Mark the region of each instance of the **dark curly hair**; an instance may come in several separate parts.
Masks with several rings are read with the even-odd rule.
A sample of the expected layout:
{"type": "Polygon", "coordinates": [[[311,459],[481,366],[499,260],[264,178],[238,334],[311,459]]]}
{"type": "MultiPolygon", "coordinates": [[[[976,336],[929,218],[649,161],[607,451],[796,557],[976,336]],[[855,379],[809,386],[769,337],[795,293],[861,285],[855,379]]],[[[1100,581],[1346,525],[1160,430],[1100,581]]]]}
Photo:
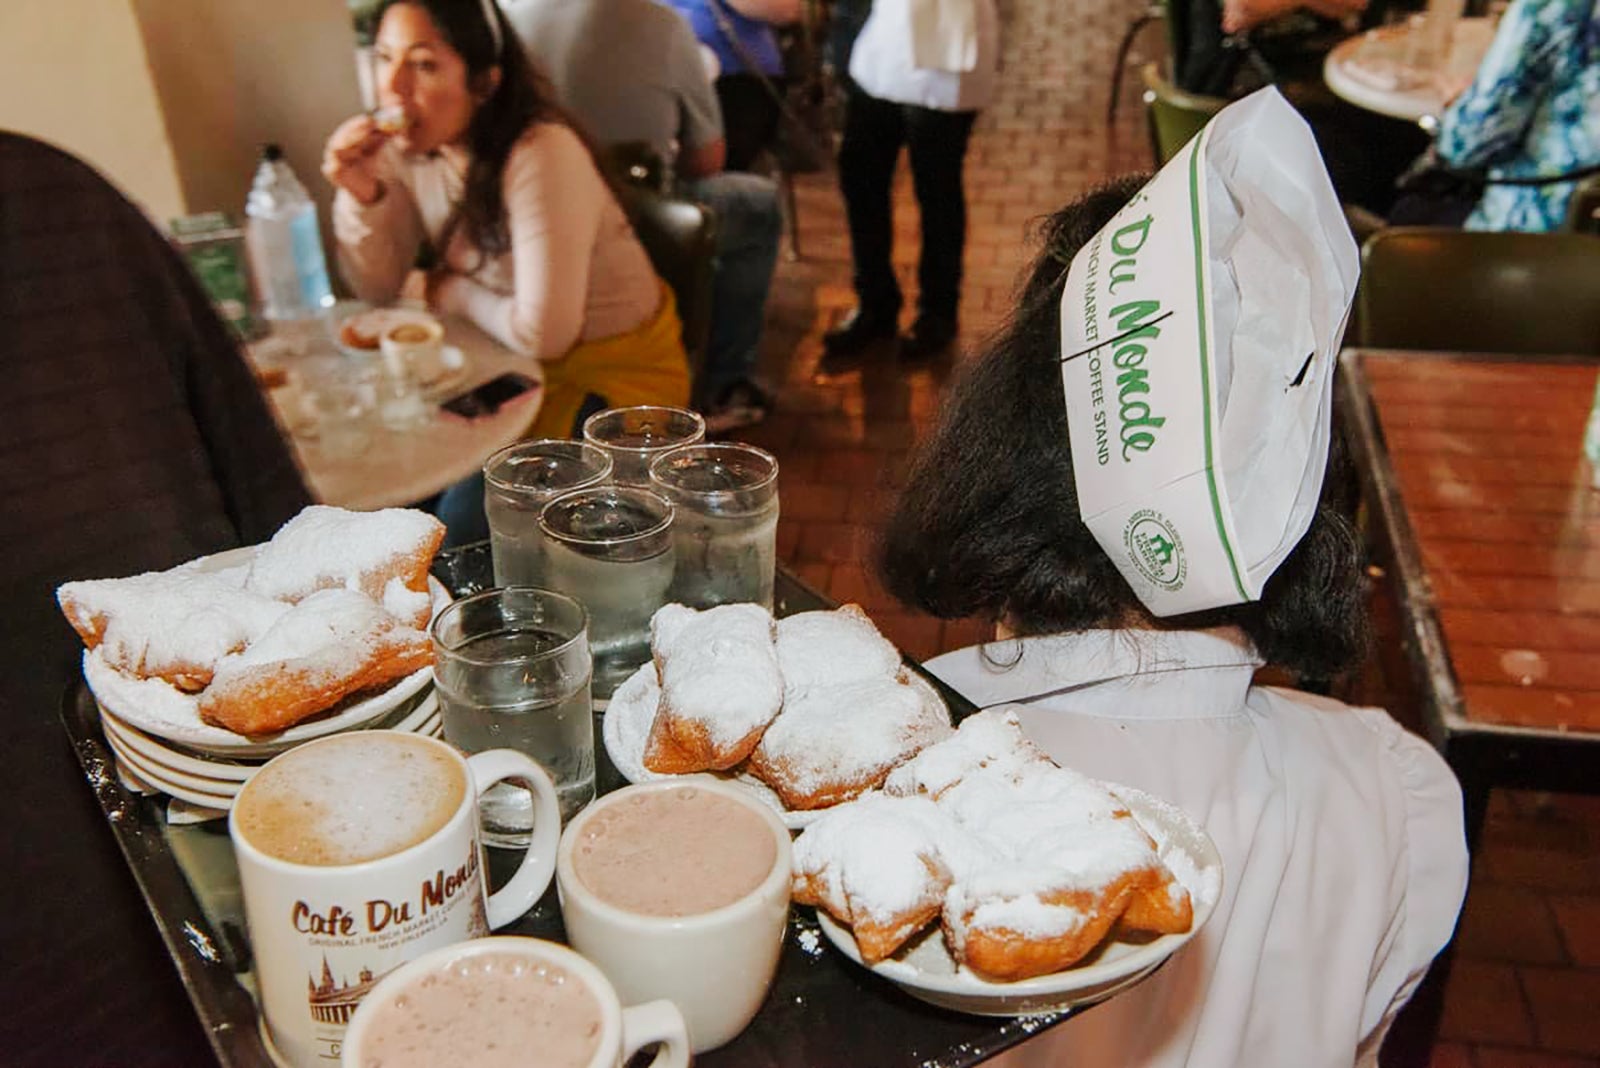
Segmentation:
{"type": "Polygon", "coordinates": [[[1307,533],[1266,584],[1261,601],[1158,620],[1149,614],[1080,518],[1059,368],[1059,305],[1067,263],[1145,183],[1141,176],[1105,184],[1059,211],[1042,225],[1043,250],[1029,272],[1015,312],[953,384],[938,425],[914,456],[909,477],[878,544],[877,567],[886,588],[902,601],[942,618],[981,617],[1003,621],[1018,635],[1061,633],[1101,627],[1205,628],[1228,625],[1240,627],[1266,661],[1311,678],[1330,679],[1365,650],[1365,620],[1360,551],[1344,492],[1349,485],[1338,434],[1317,512],[1307,533]]]}

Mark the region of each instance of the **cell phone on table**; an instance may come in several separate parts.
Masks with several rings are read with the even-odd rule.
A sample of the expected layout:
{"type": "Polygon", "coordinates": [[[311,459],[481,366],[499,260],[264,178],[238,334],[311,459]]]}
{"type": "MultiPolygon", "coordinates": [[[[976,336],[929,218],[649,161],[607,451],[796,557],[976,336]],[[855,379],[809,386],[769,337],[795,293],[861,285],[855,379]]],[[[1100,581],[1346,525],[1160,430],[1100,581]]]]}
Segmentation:
{"type": "Polygon", "coordinates": [[[467,419],[479,418],[493,415],[505,404],[538,388],[539,383],[529,376],[516,372],[507,372],[445,400],[439,405],[442,410],[467,419]]]}

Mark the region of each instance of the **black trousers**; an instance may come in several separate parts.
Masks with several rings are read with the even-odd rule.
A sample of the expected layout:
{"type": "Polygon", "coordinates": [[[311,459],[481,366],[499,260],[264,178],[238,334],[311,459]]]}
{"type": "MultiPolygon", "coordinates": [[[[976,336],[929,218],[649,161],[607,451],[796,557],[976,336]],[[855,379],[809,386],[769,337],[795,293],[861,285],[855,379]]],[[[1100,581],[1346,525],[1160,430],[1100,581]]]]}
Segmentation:
{"type": "Polygon", "coordinates": [[[891,260],[893,233],[891,187],[894,170],[902,145],[908,149],[914,189],[920,211],[922,243],[918,275],[918,314],[956,322],[966,227],[966,214],[962,173],[964,158],[977,112],[948,112],[880,100],[851,85],[848,93],[839,160],[839,178],[850,231],[855,287],[861,307],[870,314],[894,317],[903,304],[891,260]]]}

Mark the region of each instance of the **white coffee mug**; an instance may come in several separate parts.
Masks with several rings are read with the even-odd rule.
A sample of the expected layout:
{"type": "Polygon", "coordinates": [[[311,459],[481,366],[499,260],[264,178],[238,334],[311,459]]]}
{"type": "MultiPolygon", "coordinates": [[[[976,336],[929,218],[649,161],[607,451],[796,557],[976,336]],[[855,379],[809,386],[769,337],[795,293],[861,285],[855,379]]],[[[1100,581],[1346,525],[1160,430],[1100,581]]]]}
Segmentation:
{"type": "MultiPolygon", "coordinates": [[[[598,799],[572,820],[563,834],[558,852],[556,879],[568,942],[603,971],[627,1004],[667,998],[681,1009],[695,1054],[719,1047],[739,1034],[759,1010],[776,972],[789,912],[791,877],[790,834],[774,810],[742,789],[709,776],[686,776],[623,788],[598,799]],[[688,788],[732,800],[757,816],[773,841],[773,863],[754,887],[731,903],[692,915],[652,915],[619,906],[600,896],[578,876],[575,857],[589,827],[630,798],[688,788]]],[[[693,844],[683,851],[693,861],[693,844]]]]}
{"type": "Polygon", "coordinates": [[[397,378],[405,377],[413,381],[426,381],[437,375],[442,355],[444,329],[441,323],[425,313],[418,312],[399,317],[384,329],[379,339],[379,347],[390,376],[397,378]]]}
{"type": "Polygon", "coordinates": [[[374,730],[339,733],[295,747],[267,762],[241,790],[230,812],[229,829],[237,860],[265,1033],[280,1059],[295,1068],[309,1068],[338,1057],[346,1026],[359,1003],[377,981],[394,968],[433,949],[486,935],[527,913],[549,886],[560,828],[559,804],[548,776],[536,762],[513,750],[492,750],[467,758],[443,741],[412,733],[374,730]],[[501,780],[515,780],[533,793],[535,830],[527,855],[510,881],[492,896],[486,892],[477,797],[501,780]]]}
{"type": "Polygon", "coordinates": [[[644,1047],[659,1046],[649,1068],[685,1068],[691,1061],[683,1019],[672,1003],[661,1000],[625,1008],[612,985],[596,966],[563,945],[532,938],[500,935],[438,949],[391,972],[373,990],[349,1024],[340,1062],[346,1068],[368,1068],[372,1065],[476,1065],[508,1063],[579,1068],[620,1068],[644,1047]]]}

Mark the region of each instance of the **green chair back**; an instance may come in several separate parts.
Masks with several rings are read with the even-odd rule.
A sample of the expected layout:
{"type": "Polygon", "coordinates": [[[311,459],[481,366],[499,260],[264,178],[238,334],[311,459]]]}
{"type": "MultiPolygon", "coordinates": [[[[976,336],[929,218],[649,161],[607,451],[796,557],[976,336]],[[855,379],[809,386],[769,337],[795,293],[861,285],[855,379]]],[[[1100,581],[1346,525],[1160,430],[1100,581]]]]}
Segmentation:
{"type": "Polygon", "coordinates": [[[1144,98],[1153,153],[1158,165],[1165,163],[1178,153],[1228,101],[1222,98],[1203,96],[1184,91],[1163,76],[1157,63],[1150,63],[1143,68],[1142,75],[1145,86],[1144,98]]]}
{"type": "Polygon", "coordinates": [[[1425,227],[1395,227],[1378,232],[1362,248],[1363,271],[1356,298],[1355,342],[1365,347],[1510,353],[1600,355],[1600,242],[1587,235],[1477,232],[1425,227]]]}

